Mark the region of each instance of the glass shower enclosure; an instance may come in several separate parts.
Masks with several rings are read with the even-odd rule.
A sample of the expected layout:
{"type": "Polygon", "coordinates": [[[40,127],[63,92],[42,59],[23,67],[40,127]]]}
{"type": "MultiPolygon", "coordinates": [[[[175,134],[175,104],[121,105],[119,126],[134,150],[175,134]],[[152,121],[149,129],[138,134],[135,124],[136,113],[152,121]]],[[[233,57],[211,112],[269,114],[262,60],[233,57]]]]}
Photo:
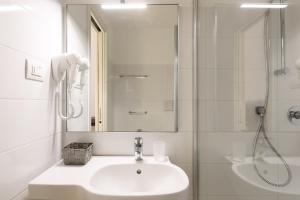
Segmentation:
{"type": "Polygon", "coordinates": [[[203,0],[197,2],[196,34],[197,66],[197,119],[196,151],[198,161],[196,168],[198,175],[195,196],[201,200],[269,200],[300,199],[300,136],[299,132],[300,128],[299,112],[300,106],[300,2],[296,0],[279,1],[213,0],[203,0]]]}

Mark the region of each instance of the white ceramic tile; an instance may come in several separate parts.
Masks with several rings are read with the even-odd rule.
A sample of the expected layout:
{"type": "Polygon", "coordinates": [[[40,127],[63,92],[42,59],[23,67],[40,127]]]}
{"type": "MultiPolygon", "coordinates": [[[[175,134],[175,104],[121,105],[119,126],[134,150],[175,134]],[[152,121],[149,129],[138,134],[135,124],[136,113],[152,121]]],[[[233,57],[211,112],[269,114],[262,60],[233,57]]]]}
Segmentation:
{"type": "Polygon", "coordinates": [[[243,62],[247,67],[252,66],[259,66],[264,67],[264,63],[265,59],[264,54],[264,20],[265,19],[261,18],[243,30],[242,34],[243,40],[243,47],[244,58],[243,62]]]}
{"type": "MultiPolygon", "coordinates": [[[[241,91],[243,91],[244,95],[239,97],[243,99],[244,97],[247,102],[255,102],[253,103],[261,102],[264,100],[266,87],[265,72],[264,68],[253,68],[249,67],[247,68],[246,68],[243,75],[244,77],[242,81],[235,83],[236,84],[243,85],[243,87],[241,87],[241,91]]],[[[271,90],[272,84],[270,84],[270,99],[274,97],[272,94],[273,90],[271,90]]],[[[237,95],[238,93],[240,91],[237,91],[237,95]]]]}
{"type": "Polygon", "coordinates": [[[216,23],[215,7],[200,7],[198,11],[199,15],[198,19],[199,21],[199,37],[204,38],[206,38],[213,37],[216,29],[217,28],[216,23]]]}
{"type": "Polygon", "coordinates": [[[231,163],[226,157],[231,156],[238,150],[233,147],[239,145],[243,146],[245,152],[244,156],[250,156],[252,152],[252,144],[254,136],[254,133],[248,132],[244,132],[240,133],[214,133],[200,134],[199,138],[200,158],[200,163],[231,163]]]}
{"type": "MultiPolygon", "coordinates": [[[[299,17],[299,13],[297,10],[299,9],[299,5],[295,4],[289,8],[289,10],[286,15],[286,35],[287,33],[286,40],[287,46],[286,59],[287,65],[290,71],[289,75],[293,75],[292,74],[296,75],[296,74],[292,72],[294,71],[295,67],[296,60],[299,59],[299,53],[298,53],[300,48],[299,44],[300,38],[299,30],[299,26],[294,24],[298,24],[297,19],[298,15],[299,17]]],[[[294,89],[295,93],[300,94],[298,93],[294,89]]]]}
{"type": "Polygon", "coordinates": [[[291,68],[286,75],[278,76],[274,76],[274,81],[276,81],[277,85],[276,92],[273,96],[273,99],[284,100],[299,100],[300,98],[300,88],[296,86],[299,82],[300,83],[299,75],[296,69],[295,68],[291,68]]]}
{"type": "Polygon", "coordinates": [[[217,100],[234,100],[234,88],[235,90],[234,83],[234,70],[232,69],[218,69],[216,73],[216,96],[217,100]]]}
{"type": "Polygon", "coordinates": [[[235,128],[234,107],[237,103],[238,102],[230,101],[219,101],[217,102],[216,103],[216,110],[215,117],[216,121],[215,122],[217,131],[233,131],[235,128]]]}
{"type": "Polygon", "coordinates": [[[214,100],[216,97],[216,83],[217,71],[216,69],[204,68],[199,68],[198,71],[198,98],[201,100],[214,100]]]}
{"type": "Polygon", "coordinates": [[[179,92],[178,96],[180,100],[192,100],[193,84],[192,69],[180,69],[179,72],[179,79],[178,81],[179,89],[178,93],[179,92]]]}
{"type": "Polygon", "coordinates": [[[174,152],[174,162],[177,163],[181,163],[190,164],[192,163],[193,155],[193,140],[192,133],[190,132],[180,132],[176,137],[175,141],[173,145],[175,149],[174,152]]]}
{"type": "Polygon", "coordinates": [[[200,100],[202,101],[198,101],[198,130],[202,132],[205,131],[203,132],[211,131],[209,132],[215,131],[216,125],[216,116],[215,114],[217,110],[216,106],[216,102],[212,101],[204,101],[200,100]]]}
{"type": "Polygon", "coordinates": [[[199,38],[198,41],[198,47],[199,45],[198,53],[199,67],[202,68],[212,68],[216,67],[216,38],[215,40],[212,36],[211,38],[199,38]]]}
{"type": "Polygon", "coordinates": [[[61,4],[57,1],[44,1],[33,0],[29,1],[18,1],[23,5],[28,5],[31,9],[28,9],[10,12],[0,12],[0,26],[6,30],[0,32],[0,43],[15,49],[25,52],[38,58],[44,59],[47,61],[49,61],[51,57],[58,54],[62,49],[62,15],[61,4]],[[38,9],[43,7],[43,10],[38,9]],[[6,20],[9,18],[11,20],[6,20]],[[22,19],[21,24],[20,19],[22,19]],[[20,34],[20,29],[22,31],[20,34]]]}
{"type": "Polygon", "coordinates": [[[218,37],[216,42],[216,54],[217,58],[216,63],[218,67],[234,68],[234,38],[232,37],[218,37]]]}
{"type": "Polygon", "coordinates": [[[300,141],[300,134],[298,133],[287,133],[283,132],[278,134],[278,145],[279,149],[278,149],[281,154],[285,156],[299,156],[300,154],[300,147],[299,149],[300,141]]]}
{"type": "Polygon", "coordinates": [[[14,197],[18,194],[26,189],[29,181],[46,169],[51,165],[58,161],[60,157],[61,145],[61,134],[58,134],[54,137],[52,136],[32,143],[28,145],[22,146],[12,151],[0,154],[0,176],[2,177],[0,181],[0,199],[6,200],[10,199],[14,197]]]}
{"type": "Polygon", "coordinates": [[[60,131],[60,125],[59,120],[55,118],[54,104],[52,100],[49,101],[45,100],[0,100],[0,108],[3,112],[0,113],[0,121],[5,122],[0,124],[0,129],[2,133],[0,143],[0,153],[8,149],[15,147],[19,145],[28,143],[33,140],[54,134],[60,131]]]}
{"type": "Polygon", "coordinates": [[[178,126],[179,132],[186,131],[192,131],[193,129],[193,109],[192,100],[179,100],[178,103],[178,126]]]}
{"type": "MultiPolygon", "coordinates": [[[[200,163],[216,163],[214,164],[223,163],[230,163],[227,157],[230,157],[235,155],[252,156],[253,148],[253,140],[256,133],[254,132],[237,132],[233,133],[221,132],[213,133],[200,134],[199,139],[199,143],[200,153],[199,157],[200,163]]],[[[263,140],[259,140],[258,148],[265,151],[266,154],[271,156],[274,155],[272,151],[269,148],[267,144],[263,140]]],[[[272,134],[268,134],[269,138],[272,143],[277,149],[278,146],[277,135],[272,134]]]]}

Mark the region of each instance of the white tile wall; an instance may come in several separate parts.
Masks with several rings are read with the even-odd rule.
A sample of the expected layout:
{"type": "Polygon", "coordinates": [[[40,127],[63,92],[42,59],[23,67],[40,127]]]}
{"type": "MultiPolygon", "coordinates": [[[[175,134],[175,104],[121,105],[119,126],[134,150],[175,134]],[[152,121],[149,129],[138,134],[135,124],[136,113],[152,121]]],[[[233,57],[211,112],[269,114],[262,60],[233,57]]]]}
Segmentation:
{"type": "Polygon", "coordinates": [[[252,140],[254,136],[254,132],[235,133],[217,132],[211,133],[213,132],[202,132],[199,136],[199,149],[200,147],[199,153],[200,151],[199,159],[201,164],[208,164],[206,163],[215,164],[227,164],[231,162],[226,158],[232,156],[235,150],[233,146],[240,143],[244,144],[244,145],[247,150],[247,152],[248,156],[251,152],[251,150],[252,140]]]}
{"type": "Polygon", "coordinates": [[[1,174],[0,189],[1,199],[11,199],[18,194],[24,190],[26,190],[28,182],[36,176],[41,173],[47,168],[54,163],[60,159],[61,145],[61,134],[56,134],[49,137],[34,141],[26,145],[23,145],[0,155],[1,164],[0,171],[1,169],[1,174]]]}
{"type": "Polygon", "coordinates": [[[0,12],[0,92],[0,128],[1,132],[0,137],[0,200],[24,200],[26,197],[26,190],[28,182],[48,167],[56,162],[60,158],[61,142],[61,125],[60,120],[56,118],[54,100],[54,85],[50,75],[50,69],[51,57],[56,55],[62,52],[62,7],[59,1],[53,0],[23,0],[7,1],[5,0],[0,2],[0,6],[15,4],[25,9],[16,11],[4,12],[0,12]],[[46,73],[43,82],[30,81],[25,79],[25,59],[29,59],[42,65],[45,69],[46,73]]]}

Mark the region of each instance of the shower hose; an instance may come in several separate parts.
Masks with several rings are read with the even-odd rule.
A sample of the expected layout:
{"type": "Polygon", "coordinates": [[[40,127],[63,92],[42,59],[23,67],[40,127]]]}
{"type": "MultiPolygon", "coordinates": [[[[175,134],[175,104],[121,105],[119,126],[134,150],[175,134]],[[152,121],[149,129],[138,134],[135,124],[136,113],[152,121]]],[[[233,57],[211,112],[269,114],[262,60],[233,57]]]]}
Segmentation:
{"type": "Polygon", "coordinates": [[[259,177],[265,182],[270,185],[276,187],[282,187],[286,186],[291,182],[292,176],[291,170],[289,166],[285,160],[270,141],[266,132],[265,127],[265,116],[267,112],[268,106],[269,97],[270,89],[270,80],[269,53],[270,47],[268,43],[269,43],[269,27],[268,29],[269,21],[270,11],[267,11],[265,15],[264,26],[264,52],[265,56],[266,80],[266,89],[264,102],[264,106],[258,107],[256,109],[257,114],[259,115],[260,119],[259,125],[253,142],[253,152],[252,156],[254,169],[259,177]],[[257,166],[257,160],[256,158],[258,142],[261,137],[265,140],[267,144],[274,153],[280,160],[283,164],[287,172],[287,177],[285,181],[281,183],[276,183],[271,181],[260,172],[257,166]]]}

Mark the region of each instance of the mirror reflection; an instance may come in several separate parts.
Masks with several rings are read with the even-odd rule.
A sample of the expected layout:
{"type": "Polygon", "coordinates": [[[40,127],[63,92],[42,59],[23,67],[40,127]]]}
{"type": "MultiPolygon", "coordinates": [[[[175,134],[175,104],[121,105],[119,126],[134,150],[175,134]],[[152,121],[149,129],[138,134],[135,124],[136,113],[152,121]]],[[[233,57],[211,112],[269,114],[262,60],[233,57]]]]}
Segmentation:
{"type": "Polygon", "coordinates": [[[122,132],[131,131],[160,131],[173,132],[177,130],[177,79],[178,25],[178,5],[150,5],[137,9],[105,9],[99,5],[67,5],[67,51],[89,58],[89,68],[86,74],[86,82],[83,89],[72,91],[71,97],[75,107],[80,110],[80,103],[75,103],[81,101],[84,109],[81,116],[67,121],[67,131],[118,131],[122,132]]]}

